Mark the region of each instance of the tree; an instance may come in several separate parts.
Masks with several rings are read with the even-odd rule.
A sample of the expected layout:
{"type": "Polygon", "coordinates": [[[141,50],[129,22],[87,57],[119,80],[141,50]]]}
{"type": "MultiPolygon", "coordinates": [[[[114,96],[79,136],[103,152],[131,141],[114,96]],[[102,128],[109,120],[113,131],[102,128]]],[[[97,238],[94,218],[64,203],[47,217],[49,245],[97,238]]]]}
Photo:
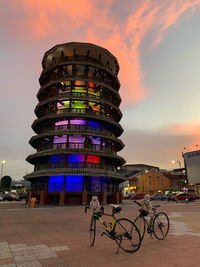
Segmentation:
{"type": "Polygon", "coordinates": [[[12,180],[10,176],[3,176],[1,180],[1,188],[8,189],[10,189],[11,183],[12,180]]]}

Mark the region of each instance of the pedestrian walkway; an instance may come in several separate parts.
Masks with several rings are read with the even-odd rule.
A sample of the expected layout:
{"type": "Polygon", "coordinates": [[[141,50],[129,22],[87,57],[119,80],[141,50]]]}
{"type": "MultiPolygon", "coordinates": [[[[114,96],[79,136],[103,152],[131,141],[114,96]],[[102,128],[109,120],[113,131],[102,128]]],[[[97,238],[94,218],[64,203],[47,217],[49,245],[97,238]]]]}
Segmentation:
{"type": "MultiPolygon", "coordinates": [[[[72,267],[113,267],[133,267],[166,267],[172,266],[181,267],[200,266],[198,258],[200,239],[200,231],[199,227],[200,215],[200,210],[198,205],[176,205],[164,204],[159,209],[166,212],[169,215],[171,223],[170,231],[166,239],[162,241],[155,239],[151,240],[147,234],[144,239],[141,247],[137,253],[130,254],[120,250],[118,255],[115,254],[117,246],[114,241],[109,239],[105,236],[101,237],[101,226],[97,224],[97,232],[96,241],[94,247],[90,247],[89,242],[89,230],[90,214],[84,214],[84,207],[47,207],[34,209],[30,208],[24,208],[19,204],[19,208],[11,208],[11,205],[4,205],[0,212],[0,267],[4,266],[13,267],[61,266],[72,267]]],[[[123,205],[123,213],[119,214],[119,217],[129,217],[132,221],[138,215],[138,207],[131,205],[123,205]]],[[[106,205],[105,210],[110,212],[110,207],[106,205]]]]}

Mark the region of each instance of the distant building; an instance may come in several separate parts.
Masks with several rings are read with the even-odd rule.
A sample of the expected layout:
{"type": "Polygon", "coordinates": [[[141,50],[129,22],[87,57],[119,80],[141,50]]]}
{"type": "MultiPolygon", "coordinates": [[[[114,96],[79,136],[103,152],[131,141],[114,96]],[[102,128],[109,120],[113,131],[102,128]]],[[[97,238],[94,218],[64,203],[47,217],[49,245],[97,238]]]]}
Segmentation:
{"type": "Polygon", "coordinates": [[[194,150],[196,151],[192,151],[184,153],[183,156],[185,165],[187,180],[188,178],[188,186],[191,191],[195,191],[199,196],[200,194],[200,150],[194,150]]]}
{"type": "Polygon", "coordinates": [[[133,186],[134,190],[133,191],[137,193],[146,193],[150,195],[152,195],[159,192],[164,194],[166,191],[166,189],[171,188],[171,180],[162,173],[159,171],[155,169],[152,169],[148,170],[143,170],[128,177],[129,179],[129,185],[131,189],[133,186]]]}
{"type": "Polygon", "coordinates": [[[142,171],[148,170],[152,169],[159,170],[159,167],[143,164],[126,164],[121,167],[119,171],[120,175],[126,177],[126,181],[120,184],[120,188],[122,191],[124,196],[131,192],[135,192],[136,188],[135,186],[130,185],[129,181],[130,177],[132,177],[137,174],[141,172],[142,171]]]}
{"type": "Polygon", "coordinates": [[[23,181],[12,181],[11,183],[11,187],[12,189],[16,189],[22,191],[22,192],[26,192],[31,190],[31,182],[22,180],[23,181]]]}

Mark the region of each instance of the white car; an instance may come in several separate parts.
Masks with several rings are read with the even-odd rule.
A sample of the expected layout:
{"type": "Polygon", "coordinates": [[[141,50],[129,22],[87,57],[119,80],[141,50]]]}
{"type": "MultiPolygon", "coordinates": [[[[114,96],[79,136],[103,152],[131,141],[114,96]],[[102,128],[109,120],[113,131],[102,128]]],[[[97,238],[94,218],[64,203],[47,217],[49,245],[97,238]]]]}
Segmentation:
{"type": "Polygon", "coordinates": [[[4,196],[0,195],[0,201],[3,201],[3,197],[4,196]]]}

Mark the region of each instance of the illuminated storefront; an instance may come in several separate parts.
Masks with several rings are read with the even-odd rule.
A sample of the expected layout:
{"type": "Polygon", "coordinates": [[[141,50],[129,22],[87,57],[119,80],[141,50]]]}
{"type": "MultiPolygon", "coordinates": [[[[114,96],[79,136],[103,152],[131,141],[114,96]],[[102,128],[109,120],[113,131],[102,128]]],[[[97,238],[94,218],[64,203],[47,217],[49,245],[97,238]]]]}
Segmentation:
{"type": "Polygon", "coordinates": [[[116,154],[123,148],[124,144],[118,137],[122,134],[123,130],[119,122],[122,116],[119,106],[121,102],[119,91],[120,86],[117,75],[119,70],[119,66],[116,58],[107,50],[92,44],[82,43],[65,43],[67,44],[58,45],[46,52],[42,62],[43,70],[39,80],[41,87],[37,95],[39,102],[35,109],[35,113],[37,118],[33,123],[32,127],[37,135],[33,136],[30,140],[31,145],[37,152],[28,156],[27,161],[34,165],[34,171],[24,177],[32,183],[32,195],[37,196],[40,200],[40,204],[47,204],[56,203],[61,205],[70,204],[84,204],[88,203],[92,195],[97,195],[102,203],[116,203],[121,202],[121,195],[119,191],[119,183],[123,182],[123,177],[117,172],[117,168],[124,164],[125,160],[116,154]]]}

